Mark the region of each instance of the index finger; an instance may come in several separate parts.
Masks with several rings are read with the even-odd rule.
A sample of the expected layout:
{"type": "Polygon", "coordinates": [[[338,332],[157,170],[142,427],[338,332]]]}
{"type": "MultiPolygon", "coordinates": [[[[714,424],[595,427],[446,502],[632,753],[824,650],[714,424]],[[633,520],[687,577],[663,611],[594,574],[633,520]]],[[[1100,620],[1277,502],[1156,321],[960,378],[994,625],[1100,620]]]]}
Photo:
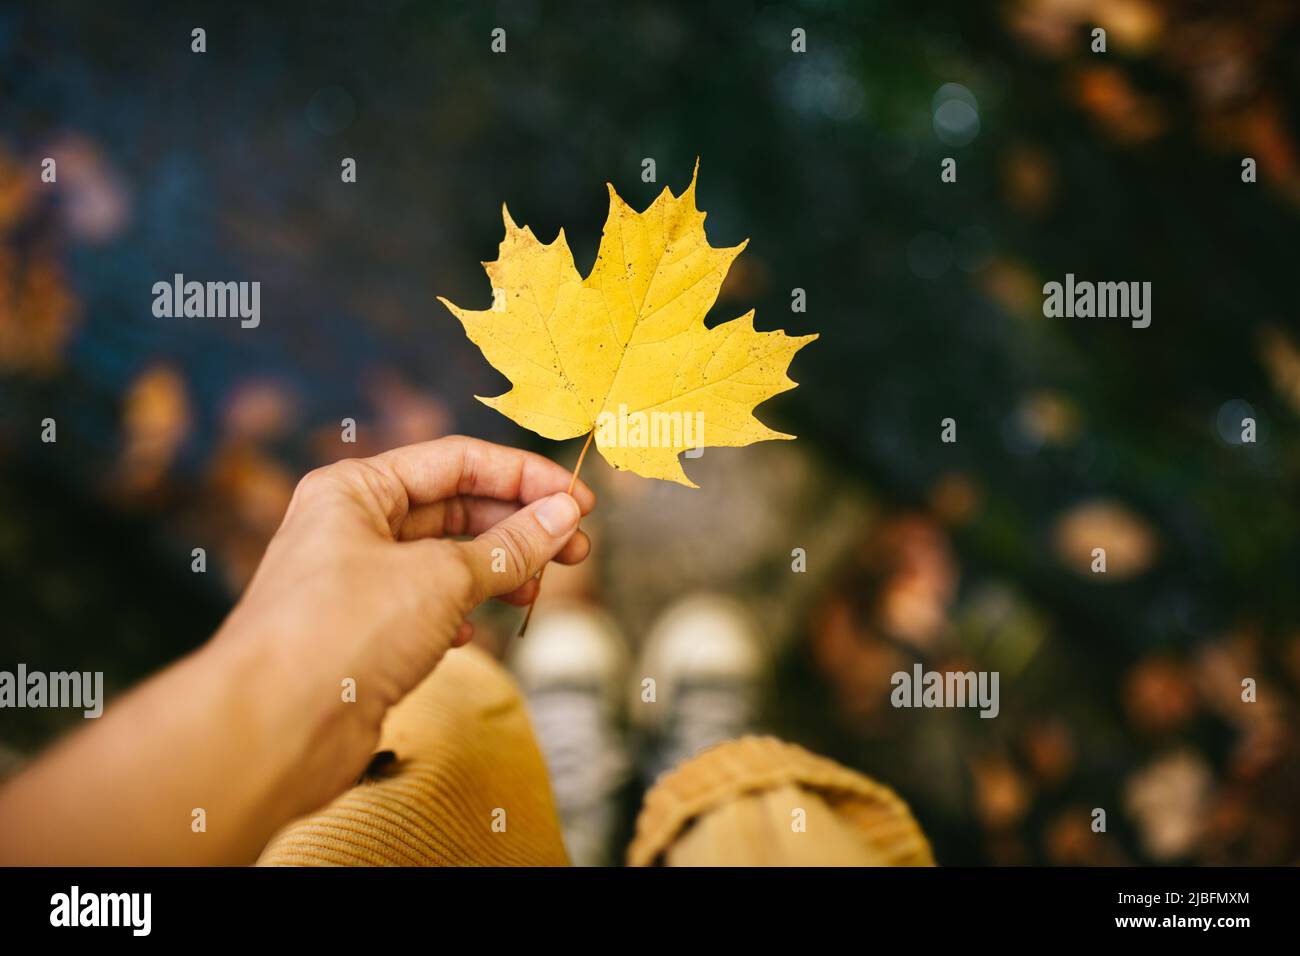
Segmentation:
{"type": "MultiPolygon", "coordinates": [[[[541,455],[464,436],[452,436],[389,450],[375,457],[373,461],[388,470],[404,488],[411,507],[432,503],[457,495],[485,497],[528,504],[540,498],[568,489],[573,474],[557,463],[541,455]]],[[[595,505],[595,494],[579,479],[571,492],[583,514],[588,514],[595,505]]]]}

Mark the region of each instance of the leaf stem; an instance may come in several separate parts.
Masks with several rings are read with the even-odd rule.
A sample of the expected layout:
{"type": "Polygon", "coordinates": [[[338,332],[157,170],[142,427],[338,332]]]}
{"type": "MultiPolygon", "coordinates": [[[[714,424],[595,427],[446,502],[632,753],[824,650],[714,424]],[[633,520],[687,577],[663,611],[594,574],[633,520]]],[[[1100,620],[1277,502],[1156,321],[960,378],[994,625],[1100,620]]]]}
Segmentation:
{"type": "MultiPolygon", "coordinates": [[[[594,427],[587,437],[576,464],[567,491],[572,496],[585,457],[594,437],[594,427]]],[[[534,610],[537,598],[540,594],[540,587],[546,569],[545,565],[539,573],[537,578],[538,584],[538,591],[528,608],[517,636],[522,639],[525,635],[534,610]]]]}

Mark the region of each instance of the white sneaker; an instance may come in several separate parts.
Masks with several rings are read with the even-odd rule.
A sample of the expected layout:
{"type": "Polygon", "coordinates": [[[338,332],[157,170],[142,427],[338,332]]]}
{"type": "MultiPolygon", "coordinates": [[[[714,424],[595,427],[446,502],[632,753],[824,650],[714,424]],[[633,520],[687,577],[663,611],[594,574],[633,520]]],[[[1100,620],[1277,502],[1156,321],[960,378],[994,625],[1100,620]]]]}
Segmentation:
{"type": "Polygon", "coordinates": [[[605,614],[589,607],[575,604],[549,607],[536,613],[525,638],[513,641],[507,661],[520,682],[548,770],[570,859],[577,866],[609,865],[617,860],[611,843],[620,823],[619,792],[627,780],[630,764],[618,716],[626,672],[626,651],[619,631],[605,614]]]}
{"type": "Polygon", "coordinates": [[[632,715],[653,743],[644,768],[648,782],[707,747],[754,731],[759,691],[764,670],[764,656],[751,618],[739,601],[719,594],[701,593],[687,597],[670,607],[655,623],[644,647],[632,704],[632,715]],[[653,680],[653,701],[650,697],[649,680],[653,680]]]}

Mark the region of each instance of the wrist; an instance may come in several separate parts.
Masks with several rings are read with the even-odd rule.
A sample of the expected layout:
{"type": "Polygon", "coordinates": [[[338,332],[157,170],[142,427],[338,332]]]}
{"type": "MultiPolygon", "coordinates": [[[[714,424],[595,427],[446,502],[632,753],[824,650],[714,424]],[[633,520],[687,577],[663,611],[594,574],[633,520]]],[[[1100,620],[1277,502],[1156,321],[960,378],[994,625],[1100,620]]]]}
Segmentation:
{"type": "Polygon", "coordinates": [[[347,787],[362,770],[378,737],[380,719],[365,712],[369,709],[348,701],[340,681],[327,674],[318,656],[296,652],[288,642],[273,635],[245,633],[238,625],[227,633],[226,628],[198,654],[208,656],[199,666],[220,672],[233,718],[227,731],[235,736],[247,757],[245,770],[256,785],[255,802],[263,819],[272,822],[271,832],[287,821],[317,808],[347,787]]]}

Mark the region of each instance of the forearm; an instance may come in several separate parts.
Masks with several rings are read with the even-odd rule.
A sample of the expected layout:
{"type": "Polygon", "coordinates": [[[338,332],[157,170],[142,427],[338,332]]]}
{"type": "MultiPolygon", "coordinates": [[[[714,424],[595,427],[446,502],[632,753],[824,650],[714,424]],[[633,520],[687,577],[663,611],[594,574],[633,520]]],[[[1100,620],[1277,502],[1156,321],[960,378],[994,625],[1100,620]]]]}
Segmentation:
{"type": "Polygon", "coordinates": [[[214,641],[145,683],[95,721],[56,747],[0,791],[0,863],[94,865],[241,864],[251,862],[272,833],[291,818],[308,810],[295,784],[295,774],[314,771],[335,745],[356,749],[355,729],[330,727],[333,712],[344,718],[339,708],[306,707],[292,696],[300,684],[290,675],[274,673],[277,665],[248,641],[214,641]]]}
{"type": "Polygon", "coordinates": [[[256,574],[219,633],[204,648],[154,678],[47,754],[0,792],[0,864],[239,864],[252,862],[275,830],[337,797],[361,774],[373,752],[386,711],[423,680],[449,648],[470,638],[466,614],[489,596],[518,600],[548,561],[581,562],[591,547],[576,525],[595,502],[591,491],[553,461],[455,436],[363,460],[346,460],[314,471],[302,480],[256,574]],[[444,540],[470,534],[470,541],[444,540]]]}

